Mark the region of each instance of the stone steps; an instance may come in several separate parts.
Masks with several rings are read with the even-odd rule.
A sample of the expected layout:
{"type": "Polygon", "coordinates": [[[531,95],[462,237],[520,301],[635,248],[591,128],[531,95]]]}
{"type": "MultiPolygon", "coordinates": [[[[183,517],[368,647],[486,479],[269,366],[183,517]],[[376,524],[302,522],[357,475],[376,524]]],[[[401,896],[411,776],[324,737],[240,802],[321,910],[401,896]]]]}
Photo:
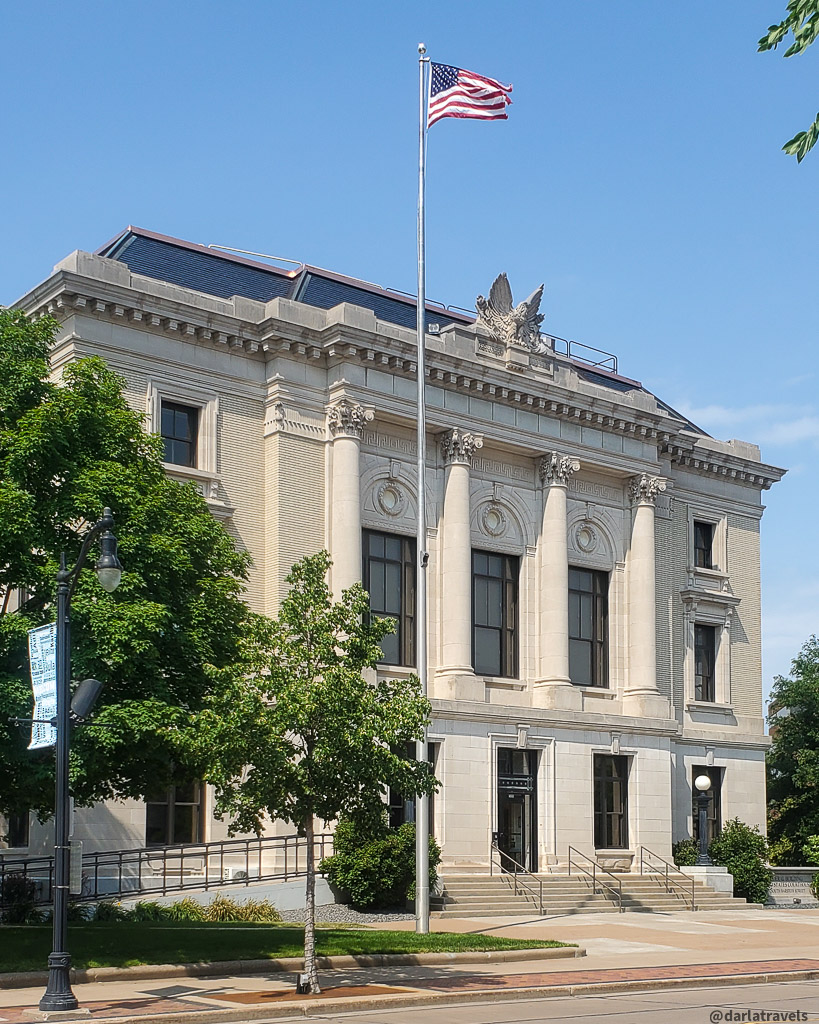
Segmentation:
{"type": "MultiPolygon", "coordinates": [[[[534,894],[519,882],[516,894],[513,879],[510,875],[485,875],[481,878],[471,875],[446,875],[442,877],[443,893],[431,898],[431,909],[435,917],[482,917],[527,916],[539,913],[537,882],[529,876],[521,880],[535,889],[534,894]]],[[[604,875],[592,892],[592,880],[582,875],[550,874],[537,877],[543,882],[543,912],[552,915],[619,912],[618,898],[608,886],[617,886],[614,879],[604,875]]],[[[689,909],[690,886],[683,892],[679,885],[672,885],[670,892],[658,877],[624,874],[616,876],[622,885],[622,900],[624,912],[668,912],[689,909]]],[[[694,899],[697,910],[752,909],[746,901],[715,892],[698,881],[694,883],[694,899]]]]}

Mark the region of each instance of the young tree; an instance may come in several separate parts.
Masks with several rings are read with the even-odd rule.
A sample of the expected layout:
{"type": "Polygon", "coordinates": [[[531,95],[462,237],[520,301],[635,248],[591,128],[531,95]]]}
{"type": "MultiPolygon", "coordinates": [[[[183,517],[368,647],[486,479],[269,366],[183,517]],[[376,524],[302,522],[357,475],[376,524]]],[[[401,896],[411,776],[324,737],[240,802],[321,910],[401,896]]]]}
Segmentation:
{"type": "Polygon", "coordinates": [[[32,708],[26,630],[52,620],[60,551],[73,566],[88,524],[96,521],[105,505],[113,509],[124,574],[117,592],[105,595],[91,570],[81,573],[72,602],[72,656],[74,680],[93,675],[105,683],[96,718],[108,729],[77,729],[72,740],[72,792],[80,804],[113,797],[143,797],[192,771],[179,757],[166,728],[170,722],[201,707],[213,675],[242,659],[243,637],[253,631],[255,620],[241,596],[248,563],[192,485],[181,485],[164,477],[160,441],[144,431],[140,415],[130,410],[123,396],[123,381],[99,359],[82,359],[65,367],[59,383],[50,378],[48,355],[58,324],[48,317],[33,321],[21,312],[0,310],[0,811],[6,814],[34,809],[44,816],[54,807],[53,756],[51,750],[27,751],[27,729],[9,725],[10,716],[29,717],[32,708]]]}
{"type": "MultiPolygon", "coordinates": [[[[790,34],[794,40],[784,54],[786,58],[802,53],[813,43],[819,34],[819,0],[788,0],[786,16],[781,23],[769,27],[767,34],[758,41],[758,51],[763,52],[775,49],[790,34]]],[[[819,137],[819,113],[816,118],[806,131],[799,132],[782,147],[787,154],[796,156],[799,163],[813,147],[819,137]]]]}
{"type": "Polygon", "coordinates": [[[771,727],[772,745],[768,753],[769,835],[772,843],[792,849],[797,862],[801,862],[801,852],[809,838],[819,834],[819,640],[814,636],[807,641],[793,662],[790,677],[776,677],[771,694],[771,713],[769,723],[771,727]]]}
{"type": "Polygon", "coordinates": [[[408,761],[394,751],[421,737],[431,709],[415,677],[376,680],[369,672],[381,655],[380,639],[393,628],[392,620],[369,618],[367,595],[359,583],[344,592],[340,601],[333,602],[326,580],[331,561],[325,551],[296,562],[287,578],[291,588],[276,620],[270,621],[251,673],[222,672],[221,686],[179,741],[202,762],[204,777],[216,787],[218,813],[229,815],[233,832],[243,830],[261,832],[265,815],[290,821],[305,837],[307,854],[305,968],[310,992],[320,992],[315,959],[315,890],[314,821],[340,817],[373,820],[383,814],[385,786],[394,786],[404,793],[432,793],[437,785],[428,763],[408,761]]]}

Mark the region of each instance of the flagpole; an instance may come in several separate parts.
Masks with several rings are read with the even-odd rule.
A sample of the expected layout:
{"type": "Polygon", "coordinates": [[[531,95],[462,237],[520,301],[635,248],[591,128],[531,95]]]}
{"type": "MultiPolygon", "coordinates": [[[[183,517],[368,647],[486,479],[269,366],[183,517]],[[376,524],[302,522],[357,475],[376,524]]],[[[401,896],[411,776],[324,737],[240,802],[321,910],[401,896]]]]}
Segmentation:
{"type": "MultiPolygon", "coordinates": [[[[418,46],[419,58],[419,161],[417,239],[418,269],[417,298],[417,548],[418,564],[417,595],[417,668],[422,693],[426,698],[428,691],[427,606],[427,572],[425,486],[426,427],[425,406],[425,206],[426,123],[425,66],[428,62],[425,45],[421,42],[418,46]]],[[[415,910],[416,932],[423,935],[429,933],[429,796],[418,794],[416,798],[416,847],[415,910]]],[[[427,732],[425,727],[416,747],[416,758],[419,762],[428,760],[427,732]]]]}

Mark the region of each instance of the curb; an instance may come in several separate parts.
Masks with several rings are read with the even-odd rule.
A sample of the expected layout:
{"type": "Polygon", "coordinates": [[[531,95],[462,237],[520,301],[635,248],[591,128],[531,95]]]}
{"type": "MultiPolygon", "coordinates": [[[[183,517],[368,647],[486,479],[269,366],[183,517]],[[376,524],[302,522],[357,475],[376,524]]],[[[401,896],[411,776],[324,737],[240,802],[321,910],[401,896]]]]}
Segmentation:
{"type": "MultiPolygon", "coordinates": [[[[151,1024],[231,1024],[235,1022],[268,1021],[294,1017],[322,1017],[353,1012],[360,1013],[409,1007],[438,1006],[472,1003],[490,1003],[591,995],[615,994],[627,992],[710,987],[819,979],[819,970],[788,971],[675,979],[633,979],[620,982],[569,984],[512,989],[489,989],[466,992],[410,992],[392,995],[326,999],[305,997],[303,1001],[220,1009],[205,1009],[144,1017],[95,1018],[101,1023],[115,1020],[124,1024],[130,1021],[143,1023],[150,1018],[151,1024]]],[[[29,1019],[38,1019],[40,1015],[32,1014],[29,1019]]]]}
{"type": "MultiPolygon", "coordinates": [[[[130,967],[108,967],[70,970],[71,984],[194,977],[229,976],[301,971],[303,967],[303,956],[275,959],[243,960],[185,964],[145,965],[130,967]]],[[[383,954],[373,955],[317,957],[317,965],[321,970],[346,969],[361,967],[423,966],[516,962],[582,957],[586,955],[585,947],[565,946],[507,950],[456,952],[439,952],[412,954],[383,954]]],[[[47,983],[48,971],[0,973],[0,990],[39,986],[47,983]]]]}

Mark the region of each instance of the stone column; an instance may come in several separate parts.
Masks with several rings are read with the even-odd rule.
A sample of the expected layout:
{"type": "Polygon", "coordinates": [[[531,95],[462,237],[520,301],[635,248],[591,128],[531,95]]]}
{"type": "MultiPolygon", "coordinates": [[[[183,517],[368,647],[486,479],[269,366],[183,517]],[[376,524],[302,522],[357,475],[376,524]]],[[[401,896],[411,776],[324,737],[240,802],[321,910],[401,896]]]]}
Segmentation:
{"type": "Polygon", "coordinates": [[[362,579],[362,563],[359,455],[361,438],[365,424],[373,419],[373,412],[346,398],[342,398],[328,407],[328,429],[333,440],[332,457],[331,551],[333,562],[331,574],[333,596],[338,600],[342,591],[362,579]]]}
{"type": "Polygon", "coordinates": [[[644,717],[668,717],[670,713],[668,701],[658,693],[656,675],[656,634],[655,503],[657,494],[665,489],[665,482],[660,478],[643,474],[630,479],[629,488],[633,509],[631,541],[627,561],[628,583],[628,677],[624,695],[627,712],[644,717]]]}
{"type": "Polygon", "coordinates": [[[539,468],[544,490],[543,518],[540,539],[540,667],[533,691],[533,706],[574,710],[582,707],[582,691],[572,686],[569,671],[567,489],[569,479],[581,466],[577,460],[556,452],[550,452],[541,459],[539,468]]]}
{"type": "Polygon", "coordinates": [[[446,466],[440,551],[441,567],[441,664],[435,676],[435,697],[484,701],[484,683],[475,676],[472,664],[472,574],[470,500],[470,466],[474,451],[482,447],[482,437],[455,428],[443,435],[440,441],[440,450],[446,466]]]}

